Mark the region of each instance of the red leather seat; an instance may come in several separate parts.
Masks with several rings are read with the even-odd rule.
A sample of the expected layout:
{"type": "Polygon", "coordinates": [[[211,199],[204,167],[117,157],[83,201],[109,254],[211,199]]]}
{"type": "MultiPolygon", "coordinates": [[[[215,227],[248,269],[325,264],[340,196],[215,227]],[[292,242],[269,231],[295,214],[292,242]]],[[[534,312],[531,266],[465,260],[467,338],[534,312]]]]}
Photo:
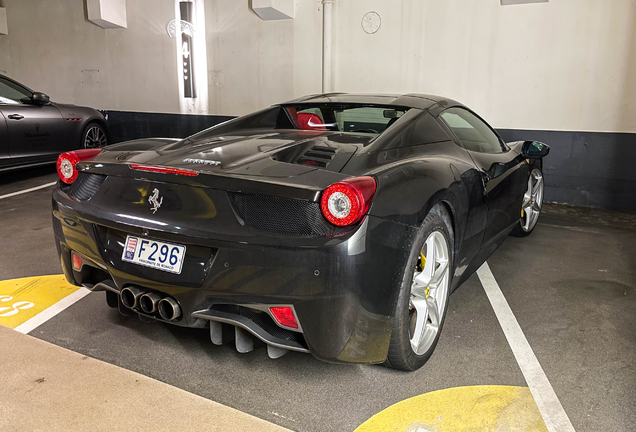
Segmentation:
{"type": "Polygon", "coordinates": [[[297,113],[297,119],[300,129],[307,130],[328,130],[324,125],[323,127],[323,122],[318,115],[311,113],[297,113]]]}

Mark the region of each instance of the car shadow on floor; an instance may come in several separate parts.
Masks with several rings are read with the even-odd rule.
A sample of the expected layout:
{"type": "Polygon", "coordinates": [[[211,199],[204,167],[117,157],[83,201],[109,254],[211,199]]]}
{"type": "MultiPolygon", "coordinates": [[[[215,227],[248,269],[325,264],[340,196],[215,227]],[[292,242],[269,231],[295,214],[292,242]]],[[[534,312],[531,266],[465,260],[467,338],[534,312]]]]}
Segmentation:
{"type": "Polygon", "coordinates": [[[45,183],[57,180],[57,173],[55,164],[51,164],[37,167],[4,172],[0,171],[0,195],[13,192],[19,190],[41,185],[45,183]]]}

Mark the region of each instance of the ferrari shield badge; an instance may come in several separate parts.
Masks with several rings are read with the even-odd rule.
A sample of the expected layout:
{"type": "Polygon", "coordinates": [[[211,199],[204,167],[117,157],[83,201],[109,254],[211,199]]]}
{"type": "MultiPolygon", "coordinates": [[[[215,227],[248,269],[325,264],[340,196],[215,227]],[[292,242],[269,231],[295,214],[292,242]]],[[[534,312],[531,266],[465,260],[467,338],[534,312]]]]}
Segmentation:
{"type": "Polygon", "coordinates": [[[162,203],[163,199],[164,198],[159,196],[159,189],[155,188],[152,195],[150,196],[148,200],[149,202],[152,206],[151,210],[153,211],[153,215],[159,209],[162,203]]]}

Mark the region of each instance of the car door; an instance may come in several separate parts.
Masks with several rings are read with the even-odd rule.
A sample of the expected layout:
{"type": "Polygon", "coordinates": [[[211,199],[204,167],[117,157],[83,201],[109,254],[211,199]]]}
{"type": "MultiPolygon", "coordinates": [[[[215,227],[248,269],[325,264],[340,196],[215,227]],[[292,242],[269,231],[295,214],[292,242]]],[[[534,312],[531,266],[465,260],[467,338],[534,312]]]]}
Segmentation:
{"type": "Polygon", "coordinates": [[[499,236],[507,232],[520,218],[521,201],[523,196],[523,186],[527,177],[527,164],[518,154],[508,149],[501,139],[488,124],[469,110],[457,107],[453,107],[442,112],[440,116],[455,136],[462,147],[466,149],[476,166],[480,169],[488,208],[487,219],[483,241],[484,247],[497,240],[499,236]]]}
{"type": "Polygon", "coordinates": [[[8,140],[8,151],[12,165],[50,160],[54,160],[63,147],[64,137],[64,120],[58,109],[51,104],[40,105],[31,103],[32,92],[28,89],[11,80],[0,76],[0,111],[5,118],[8,140]]]}
{"type": "Polygon", "coordinates": [[[2,113],[0,111],[0,169],[5,166],[8,165],[10,160],[8,146],[8,135],[6,121],[2,113]]]}

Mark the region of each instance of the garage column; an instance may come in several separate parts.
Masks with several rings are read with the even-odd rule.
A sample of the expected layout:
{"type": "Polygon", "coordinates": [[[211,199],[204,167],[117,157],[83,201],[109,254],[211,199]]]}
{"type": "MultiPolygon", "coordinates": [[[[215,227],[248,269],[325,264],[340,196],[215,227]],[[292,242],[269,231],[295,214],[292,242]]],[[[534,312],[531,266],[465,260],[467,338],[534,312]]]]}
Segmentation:
{"type": "Polygon", "coordinates": [[[322,92],[330,92],[333,90],[332,85],[332,49],[333,19],[333,0],[323,0],[323,61],[322,92]]]}
{"type": "Polygon", "coordinates": [[[2,7],[0,7],[0,35],[7,35],[8,33],[8,29],[6,12],[6,8],[2,7]]]}

